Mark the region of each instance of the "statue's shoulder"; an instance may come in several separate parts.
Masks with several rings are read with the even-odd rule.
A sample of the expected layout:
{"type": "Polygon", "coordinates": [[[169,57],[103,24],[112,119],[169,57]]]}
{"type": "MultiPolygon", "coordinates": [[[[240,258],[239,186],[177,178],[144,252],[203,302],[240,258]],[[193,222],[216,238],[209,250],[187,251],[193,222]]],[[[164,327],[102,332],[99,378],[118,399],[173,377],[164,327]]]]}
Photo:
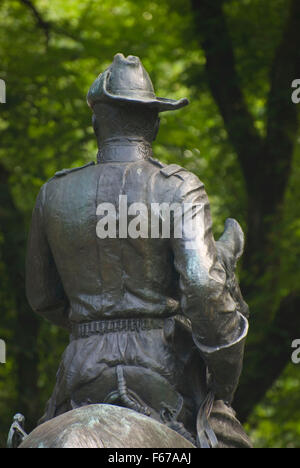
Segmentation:
{"type": "Polygon", "coordinates": [[[184,181],[183,173],[188,174],[189,172],[184,168],[176,164],[168,164],[170,165],[165,164],[158,160],[154,158],[150,157],[149,160],[150,163],[158,168],[161,175],[165,178],[170,178],[171,176],[175,176],[180,179],[184,181]]]}
{"type": "Polygon", "coordinates": [[[168,179],[173,183],[175,177],[179,185],[181,185],[184,187],[188,186],[188,188],[193,187],[197,188],[204,186],[204,185],[194,173],[183,167],[177,164],[171,164],[167,165],[158,160],[153,158],[149,158],[150,162],[159,168],[160,173],[164,179],[168,179]]]}
{"type": "Polygon", "coordinates": [[[95,162],[90,162],[80,167],[65,169],[63,169],[55,173],[54,175],[48,182],[52,180],[66,176],[69,174],[80,171],[88,167],[96,165],[95,164],[95,162]]]}

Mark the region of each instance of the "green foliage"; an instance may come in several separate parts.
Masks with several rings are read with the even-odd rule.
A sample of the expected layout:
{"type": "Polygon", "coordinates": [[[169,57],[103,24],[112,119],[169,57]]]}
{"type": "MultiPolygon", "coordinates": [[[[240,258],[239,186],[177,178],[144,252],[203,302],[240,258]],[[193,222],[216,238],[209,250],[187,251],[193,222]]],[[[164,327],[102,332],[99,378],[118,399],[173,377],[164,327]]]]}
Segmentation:
{"type": "MultiPolygon", "coordinates": [[[[91,112],[86,103],[85,96],[96,75],[106,68],[116,52],[140,56],[152,78],[158,95],[173,98],[190,97],[191,105],[180,112],[162,114],[161,130],[154,148],[155,156],[167,163],[175,162],[196,173],[205,183],[211,202],[216,236],[221,234],[224,221],[229,216],[237,218],[247,232],[247,197],[241,170],[224,128],[222,119],[210,93],[205,71],[205,59],[193,28],[193,14],[188,2],[182,0],[140,1],[122,0],[37,0],[33,2],[46,25],[39,23],[33,13],[22,1],[5,0],[0,3],[0,77],[7,82],[7,104],[0,107],[0,164],[9,172],[7,190],[11,195],[16,208],[15,219],[16,227],[21,219],[28,226],[35,198],[41,185],[58,170],[64,167],[76,167],[96,158],[96,145],[91,125],[91,112]]],[[[265,131],[265,107],[269,86],[270,66],[286,20],[287,0],[234,0],[226,2],[226,14],[237,58],[238,72],[247,101],[255,117],[255,125],[263,135],[265,131]]],[[[248,425],[258,446],[296,446],[300,430],[295,409],[300,408],[300,404],[297,388],[299,380],[298,368],[287,369],[250,418],[248,425]]],[[[18,403],[14,332],[18,326],[15,292],[9,280],[8,267],[3,258],[4,241],[0,231],[0,296],[1,312],[0,335],[8,343],[8,363],[0,368],[0,445],[3,445],[12,414],[18,403]]],[[[274,293],[277,302],[288,293],[299,287],[300,227],[299,215],[300,191],[298,182],[300,175],[300,157],[298,149],[295,154],[289,186],[284,203],[284,220],[277,227],[278,247],[282,252],[282,264],[278,273],[280,286],[274,293]]],[[[37,346],[39,354],[38,372],[39,406],[41,414],[52,389],[60,357],[67,342],[65,334],[49,324],[41,324],[37,346]]],[[[262,301],[263,287],[269,278],[264,278],[257,299],[262,301]]],[[[1,200],[0,219],[4,208],[1,200]]],[[[20,276],[24,279],[24,272],[20,270],[20,276]]]]}
{"type": "Polygon", "coordinates": [[[256,448],[300,448],[300,424],[299,385],[299,366],[290,364],[282,375],[270,390],[264,399],[254,410],[245,428],[254,442],[256,448]]]}

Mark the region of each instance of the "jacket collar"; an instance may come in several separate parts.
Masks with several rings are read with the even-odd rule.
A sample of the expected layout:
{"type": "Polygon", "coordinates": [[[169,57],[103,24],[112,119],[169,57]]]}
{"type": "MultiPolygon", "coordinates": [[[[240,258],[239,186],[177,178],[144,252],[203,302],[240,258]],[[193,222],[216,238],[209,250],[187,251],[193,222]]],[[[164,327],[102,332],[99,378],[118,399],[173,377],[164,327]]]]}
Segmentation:
{"type": "Polygon", "coordinates": [[[148,142],[143,139],[133,138],[110,138],[104,142],[98,153],[98,163],[115,162],[133,162],[147,159],[152,156],[152,147],[148,142]]]}

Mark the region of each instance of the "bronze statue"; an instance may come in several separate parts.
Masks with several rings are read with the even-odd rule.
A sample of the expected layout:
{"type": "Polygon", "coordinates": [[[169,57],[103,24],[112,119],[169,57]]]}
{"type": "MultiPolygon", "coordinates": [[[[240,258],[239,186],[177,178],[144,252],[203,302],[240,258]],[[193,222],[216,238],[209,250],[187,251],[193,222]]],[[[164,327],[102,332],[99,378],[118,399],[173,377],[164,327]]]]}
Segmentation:
{"type": "MultiPolygon", "coordinates": [[[[166,425],[199,447],[251,447],[250,442],[230,407],[242,368],[243,353],[248,327],[248,308],[242,298],[235,275],[236,264],[243,251],[243,234],[237,222],[231,219],[227,220],[224,233],[218,243],[214,240],[208,199],[202,182],[193,174],[175,164],[165,165],[153,158],[151,145],[159,129],[159,112],[180,109],[188,104],[188,99],[174,100],[156,97],[151,81],[139,58],[117,54],[109,68],[99,75],[88,93],[88,103],[93,112],[93,124],[99,147],[98,160],[81,168],[60,171],[41,188],[33,214],[27,259],[27,296],[33,310],[53,323],[70,331],[71,340],[62,358],[55,388],[41,422],[47,421],[70,410],[93,404],[108,404],[126,407],[166,425]],[[170,233],[151,236],[151,223],[147,216],[163,205],[185,209],[169,213],[170,233]],[[183,218],[182,236],[174,236],[174,229],[183,218]],[[111,206],[115,211],[115,224],[108,213],[111,206]],[[121,212],[121,204],[126,211],[126,219],[121,212]],[[135,236],[128,232],[134,227],[135,236]]],[[[155,211],[158,224],[166,219],[155,211]]]]}
{"type": "Polygon", "coordinates": [[[105,404],[96,404],[75,409],[52,419],[34,429],[30,434],[25,437],[19,448],[128,448],[160,448],[167,449],[175,447],[185,449],[195,448],[192,443],[171,429],[155,420],[127,408],[105,404]]]}

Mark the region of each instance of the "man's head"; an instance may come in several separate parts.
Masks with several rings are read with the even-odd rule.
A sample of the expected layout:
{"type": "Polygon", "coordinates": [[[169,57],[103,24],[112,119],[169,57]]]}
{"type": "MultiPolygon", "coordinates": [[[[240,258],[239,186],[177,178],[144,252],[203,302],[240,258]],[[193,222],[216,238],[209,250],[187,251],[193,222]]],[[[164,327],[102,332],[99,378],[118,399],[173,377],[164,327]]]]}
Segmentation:
{"type": "Polygon", "coordinates": [[[125,105],[113,103],[96,103],[93,109],[93,126],[97,139],[99,148],[107,138],[120,138],[122,137],[142,139],[150,143],[152,143],[155,139],[159,129],[159,117],[157,109],[150,109],[144,106],[136,105],[125,105]]]}
{"type": "Polygon", "coordinates": [[[158,113],[160,112],[178,109],[188,104],[188,99],[175,100],[156,97],[150,77],[138,57],[128,56],[126,59],[123,54],[117,54],[114,58],[113,62],[104,72],[100,74],[91,87],[88,94],[87,99],[89,106],[94,110],[93,123],[99,145],[107,138],[125,136],[143,138],[149,142],[151,142],[155,139],[159,125],[158,113]]]}

